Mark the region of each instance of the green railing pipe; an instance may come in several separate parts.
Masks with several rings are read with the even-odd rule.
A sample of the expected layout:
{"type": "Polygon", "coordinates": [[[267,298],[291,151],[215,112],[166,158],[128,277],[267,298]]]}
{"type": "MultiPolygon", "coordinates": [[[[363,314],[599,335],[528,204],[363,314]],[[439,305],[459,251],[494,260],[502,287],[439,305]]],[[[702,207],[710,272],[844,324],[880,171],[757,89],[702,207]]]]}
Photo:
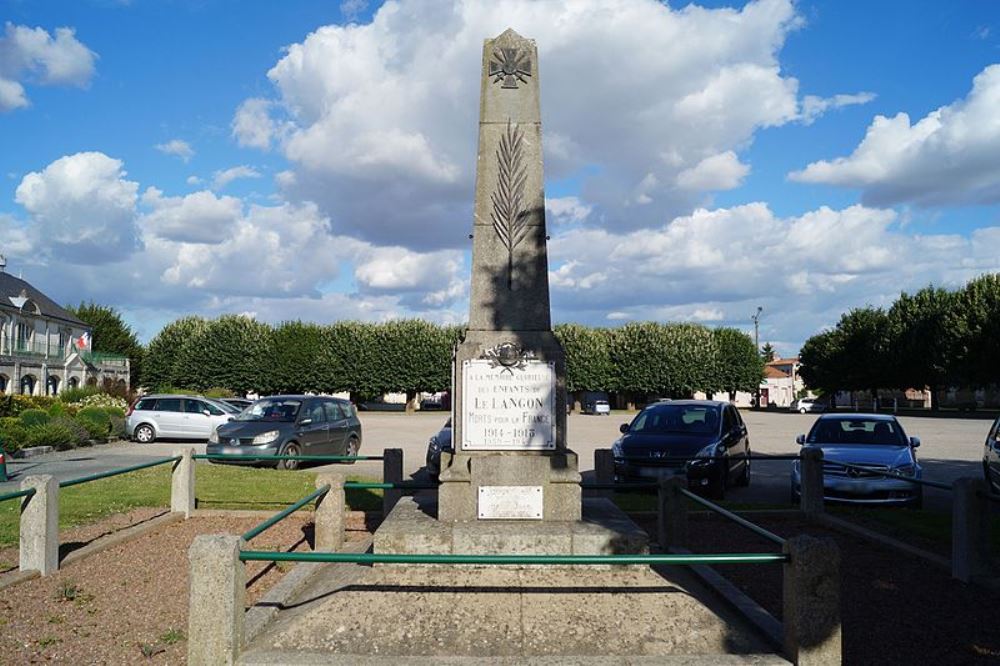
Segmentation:
{"type": "Polygon", "coordinates": [[[0,495],[0,502],[18,498],[33,496],[37,492],[35,488],[26,489],[4,494],[0,495]]]}
{"type": "Polygon", "coordinates": [[[253,460],[276,461],[286,460],[339,462],[354,461],[383,460],[383,456],[353,456],[331,455],[286,455],[222,454],[195,454],[191,458],[201,460],[253,460]]]}
{"type": "Polygon", "coordinates": [[[344,489],[410,489],[414,490],[423,489],[438,489],[440,484],[416,483],[405,482],[401,483],[381,482],[344,482],[344,489]]]}
{"type": "Polygon", "coordinates": [[[681,488],[680,492],[690,499],[723,516],[758,535],[779,545],[784,545],[785,539],[743,518],[732,512],[725,509],[720,506],[685,489],[681,488]]]}
{"type": "Polygon", "coordinates": [[[781,563],[789,561],[789,556],[782,553],[665,554],[633,555],[472,555],[450,554],[373,554],[369,553],[240,551],[240,561],[276,561],[325,562],[371,564],[448,564],[485,565],[652,565],[660,564],[675,565],[717,564],[728,563],[781,563]]]}
{"type": "MultiPolygon", "coordinates": [[[[668,456],[656,458],[652,457],[634,456],[615,456],[613,460],[618,461],[640,463],[645,463],[654,465],[658,464],[679,463],[697,461],[713,460],[713,458],[697,457],[674,457],[668,456]]],[[[781,461],[798,460],[802,457],[797,454],[784,454],[780,455],[750,455],[751,461],[781,461]]]]}
{"type": "Polygon", "coordinates": [[[242,535],[243,541],[248,541],[262,533],[301,508],[330,491],[331,486],[328,484],[319,488],[309,495],[301,499],[280,512],[269,518],[242,535]]]}
{"type": "Polygon", "coordinates": [[[894,472],[881,472],[870,469],[866,467],[832,460],[824,460],[824,465],[837,465],[849,469],[853,469],[877,476],[905,481],[912,484],[932,487],[952,491],[951,485],[940,482],[926,480],[913,478],[894,472]]]}
{"type": "Polygon", "coordinates": [[[119,475],[148,468],[178,461],[183,459],[179,456],[160,459],[137,465],[126,467],[68,480],[62,481],[58,484],[60,488],[64,488],[119,475]]]}

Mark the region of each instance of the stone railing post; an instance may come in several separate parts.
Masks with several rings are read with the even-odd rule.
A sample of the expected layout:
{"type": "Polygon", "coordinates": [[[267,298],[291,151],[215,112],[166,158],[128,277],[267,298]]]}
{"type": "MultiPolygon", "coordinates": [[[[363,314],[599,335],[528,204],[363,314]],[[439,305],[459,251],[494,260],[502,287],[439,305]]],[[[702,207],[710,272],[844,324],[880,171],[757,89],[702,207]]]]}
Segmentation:
{"type": "Polygon", "coordinates": [[[58,570],[59,560],[59,536],[58,532],[59,512],[59,486],[57,481],[52,475],[32,475],[24,478],[19,486],[22,491],[33,487],[35,494],[21,499],[20,528],[19,567],[20,571],[37,570],[42,577],[58,570]]]}
{"type": "Polygon", "coordinates": [[[657,513],[659,546],[664,553],[671,547],[685,546],[687,540],[688,524],[687,501],[681,490],[686,484],[685,479],[677,477],[664,477],[659,478],[658,485],[658,509],[657,513]]]}
{"type": "Polygon", "coordinates": [[[966,477],[954,480],[952,487],[952,576],[962,582],[971,582],[974,578],[988,574],[990,562],[989,549],[989,505],[985,495],[989,489],[984,479],[966,477]]]}
{"type": "Polygon", "coordinates": [[[840,551],[833,539],[826,537],[820,538],[805,535],[787,539],[782,550],[792,559],[784,565],[783,582],[783,623],[785,656],[793,663],[801,666],[842,664],[842,644],[840,606],[840,551]]]}
{"type": "Polygon", "coordinates": [[[246,576],[245,567],[239,559],[241,538],[234,535],[198,535],[189,549],[189,564],[190,568],[189,591],[188,665],[193,666],[235,665],[242,647],[244,636],[245,596],[246,576]]]}
{"type": "MultiPolygon", "coordinates": [[[[594,459],[595,481],[599,484],[610,484],[614,483],[614,471],[615,469],[613,452],[609,449],[595,449],[594,454],[594,459]]],[[[614,490],[597,490],[595,494],[601,497],[612,498],[614,493],[614,490]]]]}
{"type": "Polygon", "coordinates": [[[175,457],[181,456],[181,460],[175,462],[172,469],[171,494],[171,511],[184,514],[185,519],[190,518],[195,508],[195,472],[193,456],[195,450],[189,447],[174,450],[172,454],[175,457]]]}
{"type": "Polygon", "coordinates": [[[801,449],[800,470],[800,503],[801,509],[807,516],[821,514],[824,510],[823,463],[823,453],[821,448],[805,446],[801,449]]]}
{"type": "Polygon", "coordinates": [[[325,472],[317,475],[316,482],[316,488],[329,484],[331,489],[317,501],[314,517],[314,552],[335,552],[341,550],[345,539],[346,515],[346,505],[344,485],[345,475],[339,472],[325,472]]]}
{"type": "MultiPolygon", "coordinates": [[[[398,449],[385,449],[383,452],[383,482],[388,483],[402,483],[403,479],[403,450],[398,449]]],[[[385,489],[383,495],[383,519],[387,518],[392,510],[403,494],[402,489],[385,489]]]]}

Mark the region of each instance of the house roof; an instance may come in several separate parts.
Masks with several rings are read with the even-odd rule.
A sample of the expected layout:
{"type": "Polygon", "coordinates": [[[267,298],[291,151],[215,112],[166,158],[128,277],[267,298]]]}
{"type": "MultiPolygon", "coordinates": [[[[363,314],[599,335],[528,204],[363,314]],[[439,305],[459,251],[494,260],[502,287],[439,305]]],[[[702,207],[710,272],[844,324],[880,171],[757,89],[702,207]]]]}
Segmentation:
{"type": "Polygon", "coordinates": [[[43,316],[90,328],[87,324],[53,301],[43,293],[24,280],[4,272],[0,272],[0,308],[16,310],[20,309],[9,299],[24,295],[33,302],[43,316]]]}
{"type": "Polygon", "coordinates": [[[764,373],[765,379],[780,379],[787,378],[791,376],[790,374],[778,369],[772,365],[769,364],[765,366],[764,373]]]}

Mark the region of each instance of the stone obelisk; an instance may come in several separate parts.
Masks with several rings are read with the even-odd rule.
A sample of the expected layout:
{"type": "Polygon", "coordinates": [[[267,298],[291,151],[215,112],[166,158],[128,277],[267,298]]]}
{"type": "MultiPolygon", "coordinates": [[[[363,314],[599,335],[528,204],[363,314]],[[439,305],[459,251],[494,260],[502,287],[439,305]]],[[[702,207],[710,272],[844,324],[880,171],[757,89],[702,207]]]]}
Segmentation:
{"type": "Polygon", "coordinates": [[[509,29],[497,37],[485,41],[482,61],[479,136],[474,218],[470,318],[466,336],[455,349],[453,368],[453,455],[443,455],[438,516],[440,521],[576,521],[582,517],[577,456],[566,448],[565,364],[563,352],[551,329],[545,223],[538,60],[536,44],[509,29]]]}

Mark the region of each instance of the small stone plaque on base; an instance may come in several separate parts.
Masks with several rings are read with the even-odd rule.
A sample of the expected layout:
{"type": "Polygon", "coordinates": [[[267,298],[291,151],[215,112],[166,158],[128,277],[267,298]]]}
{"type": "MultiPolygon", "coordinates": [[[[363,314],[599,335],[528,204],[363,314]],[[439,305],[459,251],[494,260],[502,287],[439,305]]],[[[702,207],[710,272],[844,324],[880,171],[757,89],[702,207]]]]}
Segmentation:
{"type": "Polygon", "coordinates": [[[543,516],[543,486],[480,486],[478,501],[478,518],[482,520],[541,520],[543,516]]]}

